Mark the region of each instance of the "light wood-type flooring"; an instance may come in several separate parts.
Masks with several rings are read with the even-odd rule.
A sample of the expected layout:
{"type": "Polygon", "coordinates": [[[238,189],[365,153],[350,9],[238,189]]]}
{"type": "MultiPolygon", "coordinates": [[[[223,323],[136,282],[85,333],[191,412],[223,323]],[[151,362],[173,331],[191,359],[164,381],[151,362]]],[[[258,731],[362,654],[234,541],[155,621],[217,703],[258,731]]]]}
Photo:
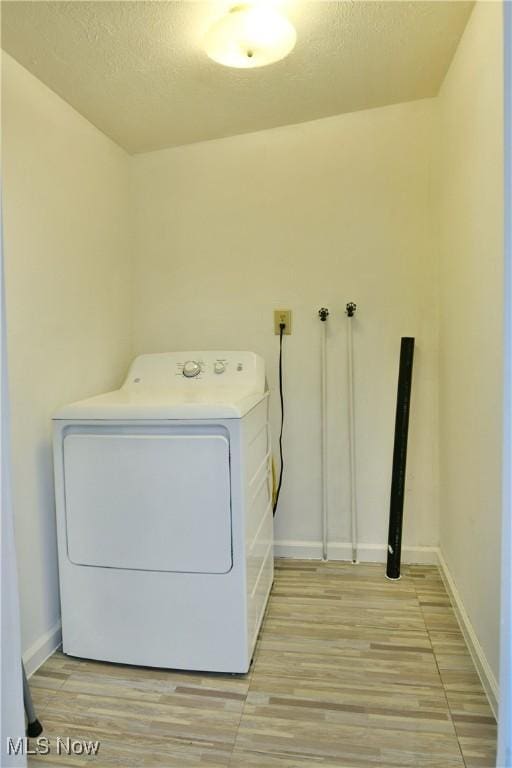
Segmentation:
{"type": "Polygon", "coordinates": [[[97,757],[54,755],[30,757],[29,766],[137,766],[167,768],[315,768],[365,768],[414,766],[418,768],[480,768],[494,766],[496,724],[436,567],[404,566],[401,581],[386,581],[382,565],[289,560],[277,561],[274,587],[250,673],[245,676],[191,673],[132,667],[74,659],[57,652],[30,679],[38,714],[52,743],[57,736],[101,741],[97,757]]]}

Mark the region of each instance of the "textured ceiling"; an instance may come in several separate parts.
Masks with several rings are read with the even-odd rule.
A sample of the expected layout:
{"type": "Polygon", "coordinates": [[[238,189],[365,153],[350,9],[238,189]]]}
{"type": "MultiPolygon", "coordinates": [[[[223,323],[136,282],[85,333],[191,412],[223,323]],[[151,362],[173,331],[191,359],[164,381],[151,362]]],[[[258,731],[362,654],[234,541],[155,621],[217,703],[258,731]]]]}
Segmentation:
{"type": "Polygon", "coordinates": [[[282,7],[297,28],[298,44],[288,59],[253,71],[228,69],[209,61],[200,44],[207,26],[234,3],[219,2],[155,1],[107,2],[4,0],[2,4],[2,47],[112,139],[132,153],[199,141],[436,95],[474,3],[459,1],[367,2],[363,0],[284,2],[282,7]]]}

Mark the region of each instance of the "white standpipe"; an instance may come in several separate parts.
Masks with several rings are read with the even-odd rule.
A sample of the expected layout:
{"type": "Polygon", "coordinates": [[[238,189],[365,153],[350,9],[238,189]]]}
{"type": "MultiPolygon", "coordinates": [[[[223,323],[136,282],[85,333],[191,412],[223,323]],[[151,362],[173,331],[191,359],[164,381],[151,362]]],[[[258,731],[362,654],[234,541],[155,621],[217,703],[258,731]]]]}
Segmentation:
{"type": "Polygon", "coordinates": [[[327,320],[329,313],[328,308],[321,308],[318,313],[321,321],[322,330],[321,341],[321,462],[322,484],[322,558],[325,562],[328,557],[328,481],[327,458],[327,347],[326,343],[327,331],[327,320]]]}
{"type": "Polygon", "coordinates": [[[350,497],[351,527],[352,553],[352,562],[357,563],[357,509],[356,476],[355,435],[355,419],[354,386],[353,343],[353,319],[356,309],[356,304],[351,302],[346,305],[346,313],[348,318],[347,325],[347,346],[348,398],[349,455],[350,497]]]}

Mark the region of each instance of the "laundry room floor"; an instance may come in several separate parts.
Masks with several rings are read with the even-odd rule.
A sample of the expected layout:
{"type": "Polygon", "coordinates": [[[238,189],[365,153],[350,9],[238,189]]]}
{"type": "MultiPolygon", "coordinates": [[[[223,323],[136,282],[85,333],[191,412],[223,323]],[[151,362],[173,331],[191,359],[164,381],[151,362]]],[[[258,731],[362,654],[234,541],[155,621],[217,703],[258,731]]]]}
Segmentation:
{"type": "Polygon", "coordinates": [[[101,741],[97,757],[40,755],[29,758],[29,766],[137,766],[167,768],[307,768],[368,768],[410,766],[429,768],[489,768],[495,764],[496,724],[436,566],[404,566],[400,582],[386,581],[382,565],[289,560],[276,561],[275,583],[250,674],[243,676],[175,672],[101,663],[67,657],[56,651],[30,679],[36,707],[53,751],[56,737],[101,741]]]}

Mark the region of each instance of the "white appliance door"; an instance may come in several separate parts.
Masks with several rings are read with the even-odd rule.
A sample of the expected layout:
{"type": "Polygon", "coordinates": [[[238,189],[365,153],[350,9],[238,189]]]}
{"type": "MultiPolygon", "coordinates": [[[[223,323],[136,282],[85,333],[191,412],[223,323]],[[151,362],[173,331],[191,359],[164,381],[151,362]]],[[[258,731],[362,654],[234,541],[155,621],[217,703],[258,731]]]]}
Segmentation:
{"type": "Polygon", "coordinates": [[[174,571],[198,573],[227,573],[232,566],[229,444],[227,437],[220,434],[179,434],[103,433],[99,430],[92,433],[68,433],[64,440],[65,494],[68,558],[77,565],[156,571],[174,571]]]}

